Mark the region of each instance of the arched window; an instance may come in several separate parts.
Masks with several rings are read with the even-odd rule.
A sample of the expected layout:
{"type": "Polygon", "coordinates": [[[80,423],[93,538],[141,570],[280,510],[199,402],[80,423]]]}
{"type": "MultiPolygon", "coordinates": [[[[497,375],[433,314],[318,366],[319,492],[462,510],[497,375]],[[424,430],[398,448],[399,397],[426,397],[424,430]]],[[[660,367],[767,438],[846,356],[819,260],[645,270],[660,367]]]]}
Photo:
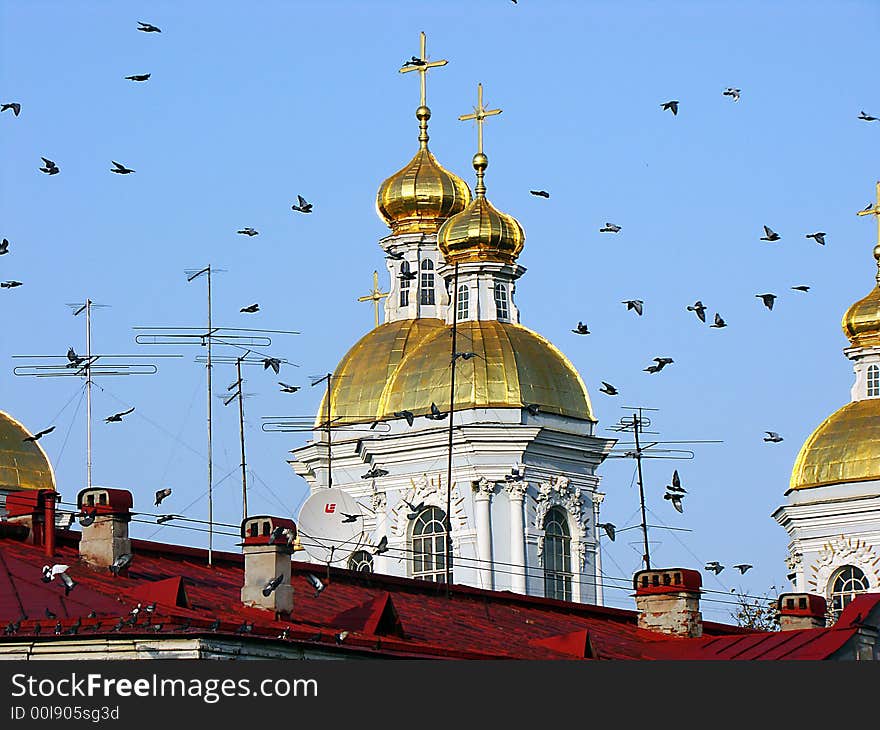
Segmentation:
{"type": "Polygon", "coordinates": [[[866,576],[860,569],[853,566],[844,566],[834,576],[830,582],[831,588],[831,608],[837,614],[850,602],[854,599],[857,594],[866,592],[869,586],[866,576]]]}
{"type": "Polygon", "coordinates": [[[568,525],[567,513],[561,507],[553,507],[547,512],[544,522],[544,545],[543,549],[544,567],[545,597],[572,601],[571,544],[570,532],[568,525]]]}
{"type": "Polygon", "coordinates": [[[413,522],[412,533],[412,545],[413,557],[412,574],[414,578],[436,582],[445,582],[446,563],[445,559],[446,551],[445,545],[446,539],[446,512],[436,507],[428,507],[420,512],[413,522]]]}
{"type": "Polygon", "coordinates": [[[349,558],[348,563],[348,569],[359,572],[364,572],[373,573],[373,560],[372,556],[368,551],[358,550],[353,553],[349,558]]]}
{"type": "Polygon", "coordinates": [[[434,263],[429,259],[424,259],[421,263],[420,303],[424,305],[432,305],[435,303],[434,282],[434,263]]]}
{"type": "Polygon", "coordinates": [[[496,308],[496,315],[498,320],[505,320],[509,319],[509,312],[507,290],[503,282],[496,282],[494,286],[494,297],[496,308]]]}
{"type": "Polygon", "coordinates": [[[867,393],[868,397],[880,397],[880,366],[873,364],[868,367],[867,374],[867,393]]]}
{"type": "Polygon", "coordinates": [[[457,312],[456,316],[458,320],[464,320],[468,318],[469,293],[467,285],[463,284],[458,287],[457,298],[457,312]]]}
{"type": "MultiPolygon", "coordinates": [[[[409,305],[409,300],[410,280],[405,278],[400,278],[400,306],[405,307],[409,305]]],[[[400,274],[406,274],[410,273],[410,265],[406,260],[400,263],[400,274]]]]}

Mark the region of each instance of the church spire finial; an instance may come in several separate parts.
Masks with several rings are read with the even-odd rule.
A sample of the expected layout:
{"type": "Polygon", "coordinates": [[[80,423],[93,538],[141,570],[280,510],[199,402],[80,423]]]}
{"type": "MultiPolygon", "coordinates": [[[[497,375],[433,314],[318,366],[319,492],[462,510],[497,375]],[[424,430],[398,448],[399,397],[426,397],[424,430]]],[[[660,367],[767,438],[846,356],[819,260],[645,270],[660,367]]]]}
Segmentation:
{"type": "Polygon", "coordinates": [[[856,214],[860,216],[873,215],[876,217],[878,229],[878,238],[873,253],[878,266],[878,271],[876,277],[879,288],[880,286],[880,180],[876,184],[876,202],[873,206],[870,204],[864,209],[856,214]]]}
{"type": "Polygon", "coordinates": [[[478,103],[473,113],[459,116],[459,120],[464,121],[472,119],[476,121],[478,129],[478,151],[473,160],[473,165],[476,171],[477,179],[477,184],[474,190],[477,197],[484,197],[486,190],[484,182],[484,178],[485,170],[488,165],[488,160],[486,156],[483,152],[483,124],[486,117],[500,114],[503,110],[499,109],[488,110],[483,106],[482,89],[481,82],[478,86],[478,103]]]}
{"type": "Polygon", "coordinates": [[[420,53],[419,57],[413,56],[399,70],[400,74],[416,70],[419,74],[420,80],[420,105],[416,112],[416,116],[419,121],[420,132],[419,137],[420,147],[426,147],[428,142],[427,125],[431,113],[426,104],[426,74],[432,68],[444,66],[449,62],[447,60],[429,61],[426,54],[426,36],[424,32],[420,32],[420,53]]]}

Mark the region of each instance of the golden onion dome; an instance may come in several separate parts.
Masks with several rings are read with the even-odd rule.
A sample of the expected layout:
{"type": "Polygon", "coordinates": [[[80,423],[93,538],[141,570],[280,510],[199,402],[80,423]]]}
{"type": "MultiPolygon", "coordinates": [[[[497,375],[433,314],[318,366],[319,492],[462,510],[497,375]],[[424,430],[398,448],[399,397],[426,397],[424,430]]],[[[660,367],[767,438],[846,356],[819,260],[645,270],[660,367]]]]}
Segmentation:
{"type": "Polygon", "coordinates": [[[877,284],[868,295],[851,306],[844,315],[842,325],[845,334],[854,347],[880,346],[880,243],[874,249],[874,257],[878,264],[877,284]]]}
{"type": "Polygon", "coordinates": [[[880,398],[870,398],[849,403],[830,416],[812,433],[799,452],[791,477],[789,488],[794,490],[840,483],[875,480],[880,479],[880,398]]]}
{"type": "MultiPolygon", "coordinates": [[[[450,326],[440,319],[414,319],[386,323],[368,333],[345,356],[336,370],[337,376],[331,385],[331,420],[337,423],[352,423],[394,418],[393,413],[408,410],[418,416],[429,413],[432,402],[448,406],[450,387],[450,326]]],[[[576,369],[560,351],[543,337],[521,325],[490,320],[460,322],[457,330],[477,356],[456,363],[455,408],[521,408],[528,404],[538,404],[544,412],[595,422],[586,387],[576,369]]],[[[327,421],[325,400],[316,417],[316,427],[327,421]]]]}
{"type": "Polygon", "coordinates": [[[447,220],[438,231],[438,245],[447,263],[479,261],[489,261],[512,263],[523,250],[525,239],[525,234],[520,224],[514,217],[498,211],[485,197],[484,172],[488,165],[488,158],[479,152],[473,159],[473,165],[477,173],[477,181],[474,200],[461,212],[447,220]]]}
{"type": "Polygon", "coordinates": [[[377,194],[377,212],[394,234],[409,233],[435,233],[446,219],[460,212],[467,206],[471,199],[470,190],[464,181],[441,166],[428,148],[427,122],[431,114],[428,106],[420,106],[415,113],[420,124],[419,150],[408,164],[383,182],[377,194]]]}
{"type": "Polygon", "coordinates": [[[43,449],[37,442],[23,440],[32,435],[21,423],[0,410],[0,489],[10,490],[29,489],[55,489],[55,479],[52,467],[43,449]]]}

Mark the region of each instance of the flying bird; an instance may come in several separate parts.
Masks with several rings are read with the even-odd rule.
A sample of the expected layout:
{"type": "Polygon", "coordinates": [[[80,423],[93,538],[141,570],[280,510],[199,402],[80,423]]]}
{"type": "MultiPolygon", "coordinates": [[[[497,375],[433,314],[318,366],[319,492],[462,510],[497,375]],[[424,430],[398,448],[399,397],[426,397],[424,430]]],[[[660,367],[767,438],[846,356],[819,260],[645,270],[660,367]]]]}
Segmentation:
{"type": "Polygon", "coordinates": [[[810,290],[810,286],[804,285],[799,285],[791,287],[792,290],[795,290],[803,292],[807,292],[810,290]]]}
{"type": "Polygon", "coordinates": [[[341,521],[344,523],[354,523],[362,515],[355,515],[342,512],[341,514],[345,518],[341,521]]]}
{"type": "Polygon", "coordinates": [[[0,255],[8,254],[9,243],[8,239],[4,238],[0,244],[0,255]]]}
{"type": "Polygon", "coordinates": [[[237,231],[238,234],[246,235],[250,237],[258,235],[258,231],[251,227],[246,227],[237,231]]]}
{"type": "Polygon", "coordinates": [[[421,67],[426,65],[427,61],[423,60],[419,57],[411,56],[411,59],[404,62],[402,65],[403,68],[412,67],[421,67]]]}
{"type": "Polygon", "coordinates": [[[0,113],[9,109],[13,111],[14,116],[18,117],[20,113],[21,105],[15,102],[9,103],[3,103],[0,107],[0,113]]]}
{"type": "Polygon", "coordinates": [[[78,355],[73,347],[70,347],[66,355],[69,362],[68,367],[78,367],[86,359],[83,357],[78,355]]]}
{"type": "Polygon", "coordinates": [[[768,227],[769,226],[764,225],[765,236],[762,237],[758,240],[771,241],[776,241],[780,240],[781,236],[768,227]]]}
{"type": "Polygon", "coordinates": [[[161,515],[156,518],[156,524],[162,524],[176,518],[178,516],[173,514],[166,515],[161,515]]]}
{"type": "Polygon", "coordinates": [[[126,80],[130,80],[138,82],[144,82],[150,78],[151,74],[147,73],[148,74],[138,74],[125,77],[126,80]]]}
{"type": "Polygon", "coordinates": [[[393,414],[395,418],[404,418],[407,422],[409,426],[412,426],[414,421],[414,415],[411,411],[407,410],[395,412],[393,414]]]}
{"type": "Polygon", "coordinates": [[[738,101],[740,97],[740,89],[737,89],[729,87],[721,94],[732,97],[734,102],[738,101]]]}
{"type": "Polygon", "coordinates": [[[724,320],[720,315],[721,314],[716,313],[714,319],[714,323],[709,327],[718,328],[722,328],[728,326],[724,320]]]}
{"type": "Polygon", "coordinates": [[[23,439],[23,442],[36,442],[44,436],[52,432],[55,428],[55,426],[52,426],[46,429],[45,429],[23,439]]]}
{"type": "Polygon", "coordinates": [[[686,491],[681,485],[680,477],[677,469],[675,469],[672,478],[672,484],[666,487],[667,491],[671,492],[686,493],[686,491]]]}
{"type": "Polygon", "coordinates": [[[753,567],[752,565],[748,564],[739,564],[733,566],[734,568],[740,570],[741,574],[745,574],[749,569],[753,567]]]}
{"type": "Polygon", "coordinates": [[[60,171],[58,167],[55,162],[44,157],[41,157],[44,163],[44,166],[38,169],[43,172],[50,175],[58,174],[60,171]]]}
{"type": "Polygon", "coordinates": [[[461,359],[464,360],[468,360],[478,356],[476,352],[456,352],[453,357],[453,360],[461,359]]]}
{"type": "Polygon", "coordinates": [[[448,413],[442,412],[436,404],[437,403],[432,402],[431,404],[430,413],[426,414],[426,418],[430,420],[441,420],[445,419],[448,415],[448,413]]]}
{"type": "Polygon", "coordinates": [[[601,380],[602,386],[599,391],[606,394],[610,396],[618,395],[619,391],[611,384],[601,380]]]}
{"type": "Polygon", "coordinates": [[[312,212],[313,204],[309,203],[300,195],[298,195],[298,202],[296,205],[292,205],[292,210],[304,213],[308,213],[312,212]]]}
{"type": "Polygon", "coordinates": [[[399,280],[403,281],[407,281],[416,280],[417,276],[416,272],[406,271],[402,271],[398,276],[399,280]]]}
{"type": "Polygon", "coordinates": [[[261,360],[264,366],[264,370],[271,367],[277,376],[280,371],[281,360],[277,358],[272,357],[268,357],[261,360]]]}
{"type": "Polygon", "coordinates": [[[627,311],[631,310],[635,310],[638,315],[641,316],[643,312],[643,300],[625,300],[621,303],[627,304],[627,311]]]}
{"type": "Polygon", "coordinates": [[[598,523],[597,527],[602,529],[604,531],[611,541],[615,541],[616,530],[616,526],[612,523],[598,523]]]}
{"type": "Polygon", "coordinates": [[[818,232],[810,234],[806,234],[805,237],[814,239],[817,243],[821,245],[825,245],[825,236],[828,235],[824,232],[818,232]]]}
{"type": "Polygon", "coordinates": [[[133,412],[136,409],[133,407],[127,410],[113,414],[104,419],[106,423],[117,422],[121,422],[123,417],[133,412]]]}
{"type": "Polygon", "coordinates": [[[41,580],[46,583],[52,582],[57,577],[59,577],[64,586],[66,596],[72,591],[76,584],[70,576],[66,572],[69,566],[60,564],[56,564],[51,566],[45,564],[42,570],[42,576],[41,580]]]}
{"type": "Polygon", "coordinates": [[[548,192],[543,190],[530,190],[530,193],[533,195],[545,198],[549,198],[550,196],[548,192]]]}
{"type": "Polygon", "coordinates": [[[765,306],[770,310],[772,310],[774,305],[775,300],[777,297],[775,294],[769,293],[755,295],[757,299],[760,298],[765,306]]]}
{"type": "Polygon", "coordinates": [[[656,364],[648,367],[643,370],[652,373],[656,373],[661,371],[665,366],[674,362],[672,358],[662,357],[655,357],[654,360],[656,364]]]}
{"type": "Polygon", "coordinates": [[[783,441],[783,437],[781,437],[778,433],[770,431],[764,431],[768,435],[764,437],[764,441],[767,442],[777,443],[783,441]]]}
{"type": "Polygon", "coordinates": [[[622,229],[621,226],[607,222],[606,222],[604,227],[600,228],[598,232],[603,232],[618,233],[622,229]]]}
{"type": "Polygon", "coordinates": [[[415,505],[405,499],[403,499],[404,504],[408,507],[410,511],[408,515],[408,519],[416,519],[420,513],[424,510],[426,502],[422,501],[415,505]]]}
{"type": "Polygon", "coordinates": [[[118,576],[120,572],[131,565],[133,558],[131,552],[118,556],[109,567],[109,569],[114,575],[118,576]]]}
{"type": "Polygon", "coordinates": [[[14,280],[7,280],[9,281],[0,282],[0,288],[15,288],[22,285],[22,282],[14,280]]]}
{"type": "Polygon", "coordinates": [[[325,589],[325,585],[318,577],[311,573],[310,573],[305,577],[315,590],[315,597],[319,596],[320,593],[325,589]]]}
{"type": "Polygon", "coordinates": [[[289,393],[293,393],[297,392],[300,388],[300,386],[295,386],[284,383],[280,381],[277,383],[282,386],[281,388],[281,392],[289,393]]]}
{"type": "Polygon", "coordinates": [[[382,477],[387,475],[390,473],[386,470],[382,469],[377,466],[373,466],[370,470],[361,476],[362,479],[370,479],[382,477]]]}
{"type": "Polygon", "coordinates": [[[127,174],[134,173],[135,170],[128,168],[120,163],[111,160],[111,163],[115,166],[110,171],[114,173],[121,174],[127,174]]]}
{"type": "Polygon", "coordinates": [[[404,260],[404,252],[394,252],[389,249],[384,249],[386,254],[390,259],[395,260],[404,260]]]}
{"type": "Polygon", "coordinates": [[[259,311],[259,305],[260,304],[257,303],[241,308],[240,311],[242,313],[255,313],[259,311]]]}
{"type": "Polygon", "coordinates": [[[83,527],[87,527],[93,524],[97,515],[97,507],[92,507],[83,510],[79,516],[79,524],[83,527]]]}
{"type": "Polygon", "coordinates": [[[670,500],[674,508],[681,513],[683,512],[682,499],[682,495],[668,492],[664,495],[664,499],[670,500]]]}
{"type": "Polygon", "coordinates": [[[280,574],[266,583],[262,590],[263,596],[268,597],[271,593],[275,591],[282,582],[284,578],[284,574],[280,574]]]}
{"type": "Polygon", "coordinates": [[[173,489],[169,488],[163,488],[155,492],[155,506],[160,505],[162,501],[166,498],[171,495],[173,489]]]}
{"type": "Polygon", "coordinates": [[[672,115],[677,115],[678,108],[679,102],[676,100],[672,100],[661,104],[662,110],[669,110],[674,114],[672,115]]]}
{"type": "Polygon", "coordinates": [[[867,114],[863,111],[860,112],[858,119],[870,122],[879,120],[878,118],[867,114]]]}
{"type": "Polygon", "coordinates": [[[706,570],[713,572],[717,575],[721,573],[725,566],[721,565],[718,561],[710,561],[704,566],[706,570]]]}
{"type": "Polygon", "coordinates": [[[522,407],[531,415],[536,417],[540,411],[540,404],[527,404],[522,407]]]}
{"type": "Polygon", "coordinates": [[[585,335],[590,334],[590,332],[587,325],[579,321],[576,328],[571,330],[574,334],[585,335]]]}
{"type": "Polygon", "coordinates": [[[387,536],[383,535],[373,552],[374,555],[378,555],[388,551],[388,543],[387,536]]]}
{"type": "Polygon", "coordinates": [[[699,299],[693,305],[689,305],[687,308],[688,311],[693,311],[699,319],[703,322],[707,321],[706,320],[705,312],[706,308],[699,299]]]}
{"type": "Polygon", "coordinates": [[[137,21],[139,26],[137,29],[138,31],[149,32],[162,32],[159,28],[149,23],[146,23],[141,21],[137,21]]]}

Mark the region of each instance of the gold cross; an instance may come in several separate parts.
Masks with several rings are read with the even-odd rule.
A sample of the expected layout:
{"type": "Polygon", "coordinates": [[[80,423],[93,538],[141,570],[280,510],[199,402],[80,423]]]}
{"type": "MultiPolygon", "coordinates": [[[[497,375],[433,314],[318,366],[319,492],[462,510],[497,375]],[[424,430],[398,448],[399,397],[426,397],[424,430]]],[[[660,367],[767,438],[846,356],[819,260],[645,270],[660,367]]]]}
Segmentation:
{"type": "Polygon", "coordinates": [[[424,32],[420,32],[420,55],[418,58],[419,63],[409,62],[403,67],[399,69],[399,72],[404,73],[412,71],[418,71],[420,78],[420,106],[426,106],[426,75],[429,69],[446,65],[449,61],[443,60],[429,62],[426,55],[426,37],[424,32]]]}
{"type": "Polygon", "coordinates": [[[483,105],[482,90],[482,85],[478,83],[478,104],[474,109],[474,114],[460,115],[459,120],[463,121],[471,119],[476,120],[478,127],[478,154],[483,154],[483,123],[486,117],[496,115],[501,113],[502,109],[486,110],[483,105]]]}
{"type": "Polygon", "coordinates": [[[374,302],[375,326],[379,327],[379,301],[388,296],[388,292],[381,292],[378,285],[378,271],[373,271],[373,290],[368,295],[357,298],[359,302],[370,301],[374,302]]]}
{"type": "Polygon", "coordinates": [[[877,243],[880,247],[880,181],[878,181],[876,187],[877,202],[873,206],[869,206],[856,214],[860,216],[871,215],[876,215],[878,227],[878,239],[877,243]]]}

